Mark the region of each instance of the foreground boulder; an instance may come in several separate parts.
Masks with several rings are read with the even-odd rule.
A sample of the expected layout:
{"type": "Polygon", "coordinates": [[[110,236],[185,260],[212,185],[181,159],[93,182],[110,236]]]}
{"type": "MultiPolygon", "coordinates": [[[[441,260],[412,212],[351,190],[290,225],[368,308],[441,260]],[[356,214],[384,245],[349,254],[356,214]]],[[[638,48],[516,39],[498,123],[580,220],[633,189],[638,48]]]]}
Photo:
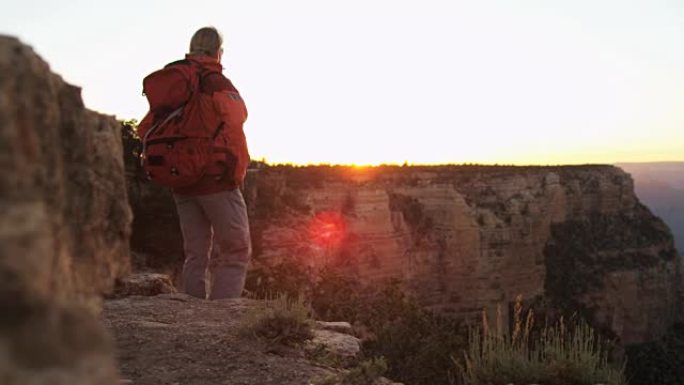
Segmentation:
{"type": "Polygon", "coordinates": [[[29,48],[13,37],[0,36],[0,179],[0,339],[0,384],[118,384],[109,337],[98,321],[101,294],[111,290],[114,280],[128,273],[128,243],[131,215],[126,196],[120,130],[120,126],[115,119],[85,109],[78,88],[65,83],[60,77],[50,72],[49,66],[29,48]]]}

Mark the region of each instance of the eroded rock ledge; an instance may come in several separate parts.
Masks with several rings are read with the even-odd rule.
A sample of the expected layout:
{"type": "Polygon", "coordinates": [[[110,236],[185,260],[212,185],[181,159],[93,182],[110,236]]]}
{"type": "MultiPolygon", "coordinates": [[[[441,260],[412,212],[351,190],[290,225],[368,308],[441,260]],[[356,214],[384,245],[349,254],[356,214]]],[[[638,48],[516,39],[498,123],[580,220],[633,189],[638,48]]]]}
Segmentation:
{"type": "Polygon", "coordinates": [[[261,385],[270,384],[294,385],[310,383],[327,378],[334,373],[331,368],[313,365],[305,356],[302,349],[276,349],[267,343],[238,335],[241,319],[248,310],[258,305],[257,301],[242,299],[211,301],[200,300],[183,294],[162,294],[157,296],[135,296],[106,301],[103,314],[105,322],[116,336],[122,378],[133,384],[150,385],[182,384],[186,385],[225,384],[261,385]]]}

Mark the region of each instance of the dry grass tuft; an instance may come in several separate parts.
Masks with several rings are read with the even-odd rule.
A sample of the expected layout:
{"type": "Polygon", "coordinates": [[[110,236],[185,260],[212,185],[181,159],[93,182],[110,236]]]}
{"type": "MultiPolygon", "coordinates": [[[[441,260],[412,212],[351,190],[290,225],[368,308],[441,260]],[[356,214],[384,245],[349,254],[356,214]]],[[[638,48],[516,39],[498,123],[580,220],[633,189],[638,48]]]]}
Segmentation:
{"type": "Polygon", "coordinates": [[[518,297],[513,311],[514,321],[513,331],[510,336],[503,330],[501,310],[497,308],[497,317],[495,330],[491,330],[486,313],[483,311],[482,328],[470,331],[469,346],[465,354],[464,365],[455,361],[462,371],[462,380],[465,385],[478,385],[504,383],[531,383],[587,385],[592,384],[621,385],[626,384],[624,368],[615,368],[609,365],[607,358],[606,344],[585,321],[573,319],[570,326],[562,317],[556,325],[546,326],[535,333],[533,314],[531,310],[523,320],[522,299],[518,297]]]}
{"type": "Polygon", "coordinates": [[[281,293],[270,299],[264,300],[260,306],[248,312],[243,318],[240,329],[242,335],[263,339],[271,343],[292,346],[299,344],[313,337],[313,330],[314,322],[312,316],[312,308],[301,296],[293,299],[281,293]]]}

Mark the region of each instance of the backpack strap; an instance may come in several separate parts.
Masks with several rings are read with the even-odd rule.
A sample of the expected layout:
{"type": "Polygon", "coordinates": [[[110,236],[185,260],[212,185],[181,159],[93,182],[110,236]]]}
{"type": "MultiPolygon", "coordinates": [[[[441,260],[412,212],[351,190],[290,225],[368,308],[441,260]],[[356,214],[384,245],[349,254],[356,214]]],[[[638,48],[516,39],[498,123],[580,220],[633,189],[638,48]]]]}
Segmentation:
{"type": "Polygon", "coordinates": [[[186,59],[181,59],[176,61],[168,63],[163,67],[165,68],[176,65],[192,65],[192,63],[190,60],[186,59]]]}
{"type": "Polygon", "coordinates": [[[199,84],[200,92],[208,94],[224,90],[226,85],[226,82],[230,83],[223,75],[220,71],[214,70],[205,70],[200,72],[199,84]]]}
{"type": "MultiPolygon", "coordinates": [[[[200,73],[199,82],[199,92],[207,94],[214,94],[212,93],[228,89],[227,85],[232,86],[229,80],[223,76],[222,72],[215,70],[205,70],[200,73]]],[[[212,139],[216,139],[224,127],[224,123],[222,121],[212,135],[212,139]]]]}

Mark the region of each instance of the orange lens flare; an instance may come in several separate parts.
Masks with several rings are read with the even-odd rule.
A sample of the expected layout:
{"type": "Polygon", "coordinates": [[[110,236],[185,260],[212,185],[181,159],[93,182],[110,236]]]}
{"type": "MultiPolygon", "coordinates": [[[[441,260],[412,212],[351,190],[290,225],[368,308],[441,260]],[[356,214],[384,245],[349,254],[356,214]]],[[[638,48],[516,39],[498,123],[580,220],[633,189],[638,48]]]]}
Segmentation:
{"type": "Polygon", "coordinates": [[[343,217],[340,213],[331,211],[327,211],[316,214],[310,223],[309,228],[309,234],[312,241],[317,245],[323,247],[335,247],[339,245],[346,236],[346,223],[343,217]]]}

